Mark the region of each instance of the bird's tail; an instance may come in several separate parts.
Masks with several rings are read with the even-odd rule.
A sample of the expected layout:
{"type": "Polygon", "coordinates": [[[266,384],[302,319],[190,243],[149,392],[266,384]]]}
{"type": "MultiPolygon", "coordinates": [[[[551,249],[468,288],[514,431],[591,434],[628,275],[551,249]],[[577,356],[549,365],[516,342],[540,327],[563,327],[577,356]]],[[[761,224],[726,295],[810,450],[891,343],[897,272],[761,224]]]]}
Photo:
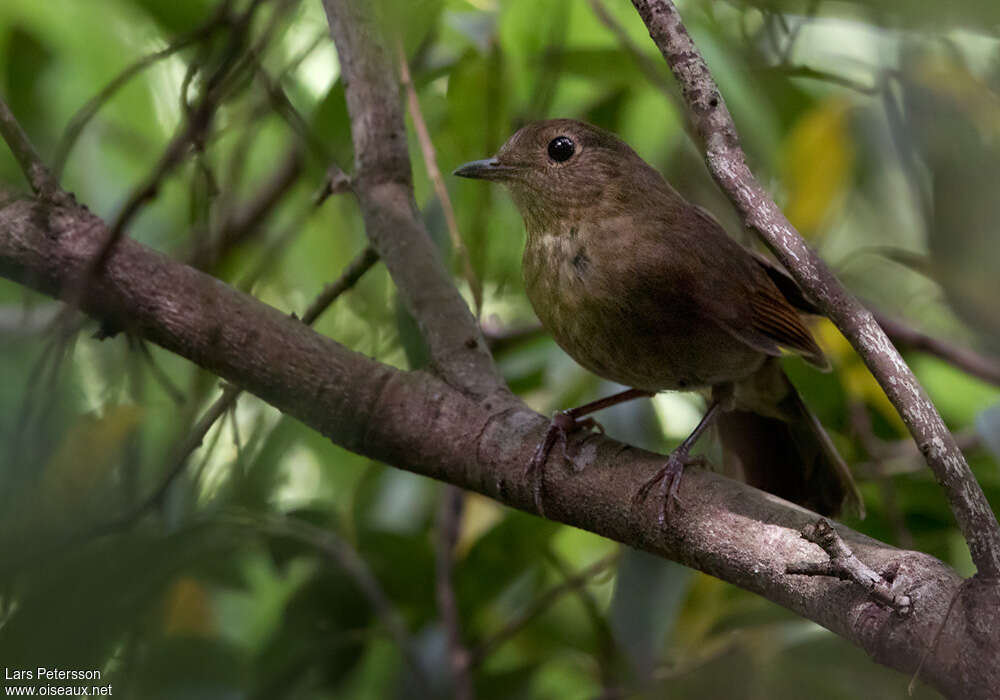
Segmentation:
{"type": "Polygon", "coordinates": [[[780,369],[781,382],[789,389],[772,413],[775,417],[737,408],[719,415],[717,426],[725,454],[724,461],[727,473],[742,477],[749,484],[825,515],[835,516],[846,508],[863,518],[865,514],[863,502],[850,471],[817,418],[804,403],[794,387],[780,369]]]}

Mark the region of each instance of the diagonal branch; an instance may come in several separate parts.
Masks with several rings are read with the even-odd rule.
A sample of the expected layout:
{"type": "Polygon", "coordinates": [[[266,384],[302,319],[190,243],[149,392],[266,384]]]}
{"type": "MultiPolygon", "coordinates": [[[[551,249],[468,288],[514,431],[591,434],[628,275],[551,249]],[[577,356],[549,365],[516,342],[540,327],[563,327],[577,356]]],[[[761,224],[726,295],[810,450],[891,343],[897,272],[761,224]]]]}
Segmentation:
{"type": "Polygon", "coordinates": [[[4,99],[0,98],[0,135],[7,144],[34,192],[42,198],[66,197],[48,168],[44,163],[4,99]]]}
{"type": "Polygon", "coordinates": [[[873,315],[841,285],[826,264],[811,250],[748,168],[733,120],[701,54],[693,42],[671,0],[631,0],[681,86],[688,112],[704,145],[708,166],[713,176],[737,208],[747,226],[755,230],[821,310],[830,318],[854,347],[899,412],[944,491],[980,575],[990,578],[1000,578],[1000,525],[957,444],[917,379],[884,333],[873,315]]]}
{"type": "MultiPolygon", "coordinates": [[[[549,422],[506,393],[479,401],[425,372],[402,372],[351,351],[283,313],[211,277],[125,237],[83,292],[79,307],[96,318],[109,320],[186,358],[259,397],[346,448],[374,459],[466,488],[530,512],[533,508],[532,487],[523,481],[523,467],[549,422]]],[[[556,469],[547,476],[547,509],[554,519],[674,560],[743,587],[823,625],[861,647],[883,664],[911,673],[940,630],[941,637],[920,675],[950,696],[985,697],[1000,684],[1000,642],[994,632],[1000,625],[1000,584],[977,578],[950,617],[945,614],[962,580],[955,572],[931,556],[899,550],[842,527],[838,532],[857,557],[879,572],[895,564],[899,586],[911,595],[915,613],[904,618],[879,608],[860,587],[831,578],[787,576],[785,566],[815,557],[815,546],[801,539],[799,531],[817,516],[762,492],[714,474],[691,468],[680,488],[686,512],[665,531],[656,524],[655,503],[632,512],[631,496],[662,463],[661,457],[596,436],[578,449],[579,474],[556,469]]],[[[106,225],[84,209],[21,200],[0,209],[0,275],[52,296],[66,295],[108,235],[106,225]]]]}
{"type": "Polygon", "coordinates": [[[970,348],[963,347],[944,339],[928,335],[899,320],[875,311],[875,317],[879,324],[896,346],[930,354],[964,371],[969,374],[992,384],[1000,386],[1000,358],[984,355],[970,348]]]}
{"type": "Polygon", "coordinates": [[[353,179],[369,239],[385,264],[408,311],[413,315],[429,348],[433,368],[449,384],[476,395],[487,395],[504,386],[473,316],[459,294],[419,216],[414,199],[401,97],[393,54],[374,19],[371,4],[363,0],[323,0],[343,74],[355,154],[355,173],[353,179]]]}

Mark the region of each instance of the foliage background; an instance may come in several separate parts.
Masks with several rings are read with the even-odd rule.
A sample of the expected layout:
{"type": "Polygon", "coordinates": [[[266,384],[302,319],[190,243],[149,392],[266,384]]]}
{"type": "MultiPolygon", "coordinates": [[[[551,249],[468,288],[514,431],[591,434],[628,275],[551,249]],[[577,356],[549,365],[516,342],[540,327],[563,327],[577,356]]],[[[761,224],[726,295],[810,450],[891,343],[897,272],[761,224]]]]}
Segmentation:
{"type": "MultiPolygon", "coordinates": [[[[435,513],[442,486],[347,453],[248,395],[214,427],[159,500],[146,502],[171,465],[171,455],[221,388],[210,375],[152,346],[145,351],[123,334],[100,342],[91,323],[63,343],[51,333],[52,303],[0,280],[0,451],[0,659],[5,667],[101,668],[119,696],[139,698],[370,698],[448,695],[446,641],[435,598],[435,513]],[[369,567],[406,629],[404,652],[363,589],[330,551],[329,530],[369,567]]],[[[679,8],[727,98],[752,164],[791,218],[851,288],[878,308],[932,334],[990,353],[1000,349],[995,221],[1000,220],[1000,6],[987,0],[944,3],[687,0],[679,8]]],[[[468,496],[455,555],[455,583],[464,638],[473,650],[489,642],[553,588],[563,591],[504,642],[489,646],[474,675],[478,697],[586,698],[666,693],[676,697],[896,697],[908,682],[820,627],[713,578],[628,550],[578,588],[565,584],[574,572],[618,550],[614,543],[468,496]]],[[[297,314],[364,246],[363,226],[349,194],[312,205],[331,159],[350,171],[350,134],[337,63],[321,4],[311,1],[261,3],[242,51],[264,36],[252,70],[231,84],[200,149],[173,173],[130,228],[131,237],[201,266],[279,308],[297,314]],[[226,244],[225,233],[285,166],[292,174],[278,201],[226,244]],[[283,90],[288,102],[277,100],[262,73],[283,90]]],[[[620,36],[584,0],[385,0],[382,19],[401,34],[441,170],[489,154],[529,119],[571,115],[617,131],[691,199],[713,210],[738,237],[739,223],[707,174],[678,109],[673,82],[629,4],[608,0],[604,6],[620,36]]],[[[131,63],[166,47],[213,16],[217,0],[6,0],[0,7],[0,89],[46,160],[56,162],[72,115],[131,63]]],[[[907,442],[900,421],[858,359],[828,323],[815,327],[837,368],[825,376],[789,359],[788,370],[862,480],[869,517],[849,524],[879,539],[932,553],[967,574],[972,566],[938,487],[907,442]]],[[[82,131],[66,160],[62,184],[107,221],[114,218],[183,124],[182,86],[195,96],[224,54],[224,32],[154,62],[113,94],[82,131]]],[[[483,319],[490,328],[520,329],[534,320],[519,278],[523,225],[506,194],[479,183],[445,178],[474,270],[484,289],[483,319]]],[[[958,435],[992,504],[1000,503],[1000,477],[989,447],[1000,452],[1000,391],[938,359],[910,352],[907,358],[958,435]]],[[[402,367],[420,364],[420,342],[383,269],[375,267],[316,326],[354,349],[402,367]]],[[[531,334],[496,351],[511,387],[543,413],[595,398],[614,389],[576,366],[545,335],[531,334]]],[[[669,394],[611,410],[600,419],[611,436],[665,451],[687,434],[703,407],[695,396],[669,394]]],[[[410,132],[417,201],[465,291],[469,291],[415,136],[410,132]]],[[[24,189],[14,158],[0,148],[0,183],[24,189]]]]}

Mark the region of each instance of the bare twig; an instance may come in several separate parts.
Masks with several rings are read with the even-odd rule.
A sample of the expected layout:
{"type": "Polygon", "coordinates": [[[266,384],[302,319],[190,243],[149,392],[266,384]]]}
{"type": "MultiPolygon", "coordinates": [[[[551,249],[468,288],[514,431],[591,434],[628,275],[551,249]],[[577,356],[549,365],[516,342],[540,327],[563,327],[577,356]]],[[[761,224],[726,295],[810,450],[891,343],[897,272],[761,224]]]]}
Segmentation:
{"type": "MultiPolygon", "coordinates": [[[[173,448],[159,483],[146,498],[125,514],[98,528],[98,534],[116,531],[131,524],[150,509],[161,503],[171,485],[183,472],[190,456],[201,444],[213,425],[235,405],[243,390],[239,386],[227,385],[220,396],[206,411],[181,442],[173,448]]],[[[324,288],[303,315],[302,322],[309,326],[342,294],[352,288],[377,260],[377,256],[371,248],[366,248],[348,266],[337,280],[324,288]]]]}
{"type": "Polygon", "coordinates": [[[702,140],[710,172],[738,209],[746,225],[756,231],[792,275],[855,348],[902,417],[944,491],[979,572],[985,577],[1000,578],[1000,525],[959,448],[922,387],[880,327],[872,314],[841,285],[825,263],[811,250],[747,167],[733,120],[701,54],[689,36],[672,0],[631,0],[681,86],[689,114],[702,140]]]}
{"type": "Polygon", "coordinates": [[[600,22],[615,36],[622,47],[632,58],[641,72],[650,83],[654,87],[666,97],[678,110],[682,108],[676,88],[665,77],[661,72],[661,68],[634,42],[625,29],[608,11],[602,0],[589,0],[593,12],[600,22]]]}
{"type": "MultiPolygon", "coordinates": [[[[924,461],[919,449],[911,440],[907,439],[872,445],[878,449],[871,457],[883,463],[882,467],[887,475],[903,474],[921,471],[924,467],[924,461]],[[894,464],[887,464],[891,460],[894,464]]],[[[982,438],[976,429],[974,427],[952,433],[960,449],[964,452],[978,449],[982,447],[982,438]]],[[[870,462],[862,462],[855,465],[861,474],[877,472],[877,467],[870,462]]]]}
{"type": "Polygon", "coordinates": [[[802,537],[820,546],[830,558],[822,562],[813,562],[805,561],[786,565],[785,573],[812,576],[830,576],[854,582],[863,588],[876,600],[890,607],[901,615],[908,615],[913,607],[910,595],[893,591],[891,583],[857,558],[839,535],[828,519],[822,517],[814,523],[806,526],[802,530],[802,537]]]}
{"type": "Polygon", "coordinates": [[[480,316],[482,307],[483,295],[482,285],[472,265],[468,250],[460,233],[452,204],[438,165],[434,146],[420,107],[419,99],[411,78],[408,64],[402,42],[398,41],[397,50],[399,56],[401,83],[407,95],[408,108],[415,128],[428,175],[432,182],[443,212],[447,228],[452,245],[459,258],[466,281],[469,285],[475,305],[476,317],[480,316]]]}
{"type": "Polygon", "coordinates": [[[470,700],[475,697],[469,666],[470,654],[463,641],[461,623],[453,582],[454,549],[458,539],[464,502],[463,489],[447,484],[441,494],[436,518],[437,536],[435,563],[435,588],[438,607],[447,634],[453,691],[453,697],[457,700],[470,700]]]}
{"type": "Polygon", "coordinates": [[[1000,358],[991,357],[939,338],[932,337],[898,320],[874,311],[877,322],[897,347],[901,349],[910,349],[935,356],[973,376],[1000,387],[1000,358]]]}
{"type": "MultiPolygon", "coordinates": [[[[574,590],[589,618],[596,638],[597,656],[604,693],[600,696],[606,700],[615,697],[616,688],[615,668],[619,653],[613,632],[606,616],[593,592],[584,586],[578,586],[574,590]]],[[[570,565],[551,547],[546,553],[546,559],[555,568],[565,581],[572,579],[574,575],[570,565]]]]}
{"type": "Polygon", "coordinates": [[[225,0],[207,21],[192,31],[175,39],[166,47],[142,57],[128,66],[76,112],[67,125],[57,146],[53,162],[53,172],[57,180],[61,177],[71,150],[89,122],[116,92],[135,76],[153,64],[209,37],[228,21],[231,0],[225,0]]]}
{"type": "Polygon", "coordinates": [[[236,399],[242,391],[234,385],[227,385],[222,394],[202,416],[181,442],[175,445],[168,458],[166,467],[157,486],[141,501],[124,514],[98,526],[89,533],[90,537],[116,532],[131,525],[148,511],[161,504],[170,487],[184,470],[189,457],[202,443],[205,437],[216,421],[234,406],[236,399]]]}
{"type": "Polygon", "coordinates": [[[372,5],[361,0],[323,0],[344,78],[347,105],[351,120],[356,167],[352,181],[359,200],[367,235],[388,269],[404,305],[417,322],[429,350],[432,366],[448,383],[478,396],[492,393],[503,387],[502,379],[486,347],[475,320],[449,276],[423,224],[419,220],[413,195],[411,166],[406,143],[406,132],[393,55],[374,19],[372,5]]]}
{"type": "Polygon", "coordinates": [[[805,78],[834,84],[851,90],[867,96],[874,96],[879,94],[884,87],[879,83],[869,85],[835,73],[818,69],[803,65],[796,65],[780,64],[775,66],[761,69],[766,71],[773,72],[791,78],[805,78]]]}
{"type": "MultiPolygon", "coordinates": [[[[913,547],[913,537],[906,525],[904,516],[899,506],[896,488],[883,460],[879,457],[885,444],[875,435],[867,406],[863,401],[853,400],[848,405],[849,423],[856,438],[869,457],[873,459],[871,474],[879,485],[885,514],[896,537],[896,545],[908,548],[913,547]]],[[[907,445],[912,445],[912,441],[907,441],[907,445]]]]}
{"type": "Polygon", "coordinates": [[[267,216],[296,182],[303,169],[303,155],[298,148],[293,148],[259,189],[241,208],[234,209],[221,227],[214,245],[197,247],[190,259],[191,264],[202,269],[209,269],[218,262],[227,251],[244,242],[261,227],[267,216]]]}
{"type": "Polygon", "coordinates": [[[58,183],[44,163],[10,109],[6,101],[0,98],[0,134],[12,152],[33,191],[39,196],[46,199],[69,197],[59,189],[58,183]]]}
{"type": "Polygon", "coordinates": [[[141,339],[136,339],[135,345],[141,356],[145,361],[153,377],[173,402],[179,406],[185,402],[185,397],[183,393],[173,382],[168,375],[159,365],[155,360],[145,340],[141,339]]]}
{"type": "Polygon", "coordinates": [[[524,627],[550,608],[562,596],[586,585],[595,577],[617,563],[621,552],[616,550],[584,568],[561,583],[550,588],[531,603],[519,614],[510,619],[506,624],[472,650],[470,660],[470,666],[475,667],[483,663],[498,647],[521,631],[524,627]]]}
{"type": "Polygon", "coordinates": [[[353,287],[361,278],[378,260],[378,254],[370,247],[366,247],[345,269],[338,279],[325,287],[303,314],[301,321],[307,325],[312,325],[329,306],[342,294],[353,287]]]}

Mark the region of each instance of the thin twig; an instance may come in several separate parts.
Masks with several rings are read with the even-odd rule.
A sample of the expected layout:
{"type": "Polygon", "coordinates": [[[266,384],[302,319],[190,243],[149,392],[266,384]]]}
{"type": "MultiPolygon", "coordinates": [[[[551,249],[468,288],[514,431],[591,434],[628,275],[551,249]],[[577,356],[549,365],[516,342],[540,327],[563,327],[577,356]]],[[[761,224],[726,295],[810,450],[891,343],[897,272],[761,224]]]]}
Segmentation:
{"type": "Polygon", "coordinates": [[[893,342],[897,348],[914,350],[932,355],[974,376],[992,384],[1000,386],[1000,358],[991,357],[939,338],[932,337],[898,320],[878,312],[873,312],[878,323],[893,342]]]}
{"type": "Polygon", "coordinates": [[[234,209],[221,227],[213,247],[199,247],[191,257],[191,264],[202,269],[210,268],[223,258],[226,252],[247,241],[261,226],[267,217],[297,180],[304,166],[302,152],[297,148],[293,148],[281,163],[274,170],[272,175],[248,200],[241,208],[234,209]]]}
{"type": "Polygon", "coordinates": [[[446,225],[452,245],[460,260],[464,276],[472,294],[477,318],[481,315],[483,296],[482,285],[472,265],[469,253],[459,230],[453,206],[438,165],[434,146],[420,107],[419,99],[411,78],[409,67],[401,41],[396,45],[399,56],[401,84],[407,95],[408,109],[414,125],[429,178],[432,182],[444,215],[446,225]]]}
{"type": "Polygon", "coordinates": [[[930,655],[937,649],[943,632],[948,621],[957,602],[972,580],[967,580],[957,587],[953,593],[947,609],[939,625],[931,642],[924,651],[907,687],[908,695],[912,696],[921,671],[930,655]]]}
{"type": "Polygon", "coordinates": [[[58,143],[53,161],[53,174],[57,179],[61,177],[70,153],[88,123],[117,91],[138,74],[155,63],[209,37],[228,21],[231,0],[225,0],[207,21],[192,31],[175,39],[166,47],[142,57],[128,66],[77,111],[69,121],[58,143]]]}
{"type": "Polygon", "coordinates": [[[690,117],[699,133],[710,171],[736,207],[746,225],[758,233],[788,271],[856,349],[901,416],[942,487],[980,575],[1000,579],[1000,524],[954,439],[927,394],[876,321],[873,315],[841,285],[827,265],[812,251],[750,171],[733,120],[706,63],[688,33],[672,0],[631,0],[681,86],[690,117]]]}
{"type": "MultiPolygon", "coordinates": [[[[183,471],[191,454],[200,446],[215,422],[234,406],[243,390],[235,385],[227,385],[222,394],[206,411],[185,437],[172,451],[160,482],[145,499],[123,515],[98,528],[98,534],[120,530],[130,524],[161,502],[170,487],[183,471]]],[[[348,265],[340,277],[321,292],[303,315],[302,320],[306,325],[310,325],[342,294],[354,286],[378,259],[374,252],[369,246],[348,265]]]]}
{"type": "Polygon", "coordinates": [[[378,254],[372,247],[368,246],[346,267],[338,279],[325,287],[305,311],[301,320],[307,325],[312,325],[327,308],[342,294],[354,286],[361,278],[378,260],[378,254]]]}
{"type": "Polygon", "coordinates": [[[682,110],[677,89],[661,72],[660,68],[647,53],[633,41],[626,30],[609,12],[602,0],[589,0],[593,12],[600,22],[615,36],[622,47],[633,59],[640,71],[655,88],[667,97],[671,104],[682,110]]]}
{"type": "MultiPolygon", "coordinates": [[[[912,534],[907,527],[903,513],[899,506],[896,487],[883,461],[879,456],[884,443],[875,435],[867,406],[861,401],[855,400],[850,402],[848,410],[852,431],[864,450],[873,461],[874,478],[879,483],[885,514],[896,536],[896,545],[906,548],[911,548],[914,542],[912,534]]],[[[913,441],[907,441],[911,446],[913,441]]]]}
{"type": "MultiPolygon", "coordinates": [[[[600,697],[605,698],[613,697],[616,690],[615,668],[619,653],[612,629],[593,592],[584,586],[578,586],[574,590],[589,618],[596,638],[597,657],[604,694],[600,697]]],[[[546,559],[566,581],[573,577],[572,567],[551,547],[546,553],[546,559]]]]}
{"type": "Polygon", "coordinates": [[[561,597],[587,584],[596,576],[618,562],[620,551],[614,551],[586,567],[564,581],[543,593],[520,613],[512,618],[504,626],[473,649],[470,658],[470,666],[475,667],[481,664],[502,644],[517,634],[528,624],[551,607],[561,597]]]}
{"type": "Polygon", "coordinates": [[[829,560],[821,562],[800,562],[788,564],[785,569],[786,574],[814,576],[831,576],[856,583],[863,588],[876,600],[890,607],[901,615],[908,615],[912,609],[911,596],[893,591],[891,583],[855,556],[827,518],[821,518],[814,523],[806,525],[801,532],[802,537],[819,546],[828,554],[829,560]]]}
{"type": "Polygon", "coordinates": [[[260,529],[272,535],[290,537],[310,545],[324,554],[348,574],[371,605],[386,630],[398,646],[411,670],[418,685],[417,697],[429,697],[430,684],[403,619],[371,569],[358,552],[345,540],[329,529],[321,528],[299,519],[255,513],[243,514],[232,514],[225,518],[234,524],[252,529],[260,529]]]}
{"type": "Polygon", "coordinates": [[[761,69],[791,78],[802,78],[816,80],[833,84],[843,87],[867,96],[877,96],[882,90],[883,86],[877,83],[869,85],[835,73],[818,69],[803,65],[794,65],[780,64],[775,66],[761,69]]]}
{"type": "MultiPolygon", "coordinates": [[[[884,463],[892,460],[912,460],[912,466],[899,463],[890,465],[884,464],[884,468],[887,475],[914,473],[922,470],[925,466],[922,455],[918,447],[909,439],[881,443],[872,457],[884,463]]],[[[976,450],[982,447],[982,437],[974,427],[952,433],[962,452],[976,450]]],[[[873,473],[877,469],[869,462],[862,462],[855,465],[860,473],[873,473]]]]}
{"type": "Polygon", "coordinates": [[[173,382],[168,375],[159,365],[155,360],[145,340],[140,338],[135,338],[136,342],[136,346],[154,378],[171,400],[179,406],[184,404],[185,400],[184,394],[173,382]]]}
{"type": "Polygon", "coordinates": [[[7,144],[35,194],[44,199],[67,197],[60,189],[58,183],[44,163],[21,126],[16,119],[5,100],[0,97],[0,134],[7,144]]]}
{"type": "Polygon", "coordinates": [[[462,639],[462,627],[453,582],[454,549],[459,535],[464,502],[464,490],[452,485],[446,485],[441,494],[436,517],[437,538],[435,557],[435,589],[438,608],[446,631],[449,650],[449,661],[452,680],[453,696],[457,700],[471,700],[475,695],[469,666],[470,654],[462,639]]]}

